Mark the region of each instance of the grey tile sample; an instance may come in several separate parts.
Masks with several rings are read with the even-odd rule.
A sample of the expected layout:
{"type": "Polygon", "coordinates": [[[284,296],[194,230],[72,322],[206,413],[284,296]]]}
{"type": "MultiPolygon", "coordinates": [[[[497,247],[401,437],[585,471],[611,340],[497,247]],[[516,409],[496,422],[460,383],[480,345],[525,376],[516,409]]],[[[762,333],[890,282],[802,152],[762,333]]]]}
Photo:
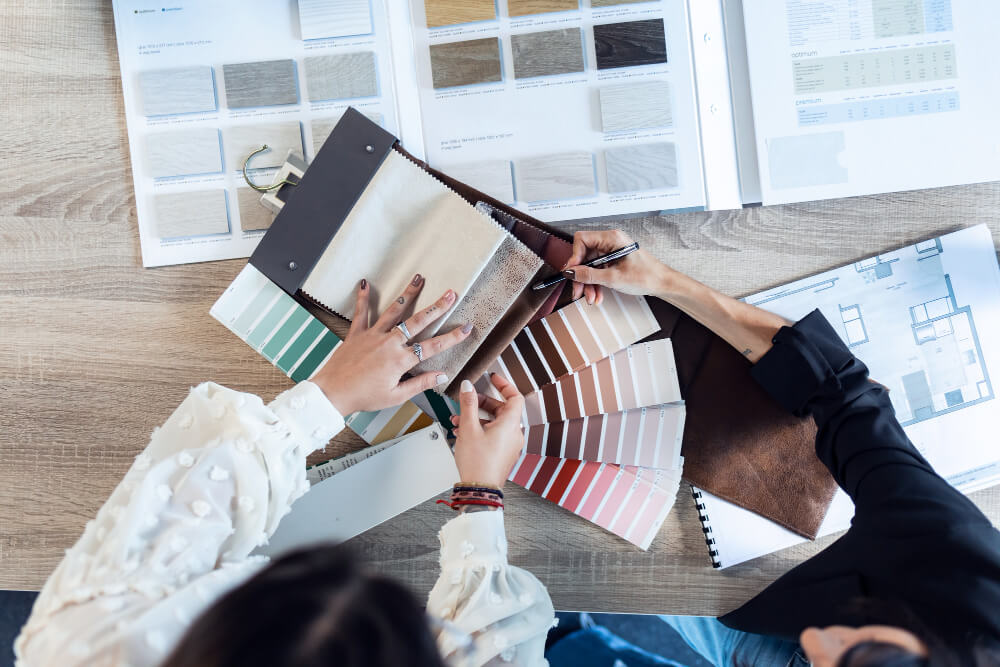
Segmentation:
{"type": "Polygon", "coordinates": [[[220,189],[201,191],[172,193],[155,195],[153,201],[157,237],[167,239],[228,233],[230,230],[226,191],[220,189]]]}
{"type": "Polygon", "coordinates": [[[603,132],[635,130],[648,128],[667,127],[672,126],[672,114],[669,82],[664,81],[649,82],[610,86],[599,89],[602,125],[603,132]]]}
{"type": "MultiPolygon", "coordinates": [[[[335,117],[314,119],[311,122],[313,155],[317,154],[325,142],[343,114],[335,117]]],[[[364,115],[377,124],[384,127],[384,119],[382,114],[377,112],[362,112],[364,115]]]]}
{"type": "Polygon", "coordinates": [[[608,189],[609,193],[618,193],[642,191],[676,187],[678,182],[676,150],[674,143],[664,142],[607,149],[604,154],[608,189]]]}
{"type": "Polygon", "coordinates": [[[213,70],[208,66],[188,67],[147,71],[139,73],[139,85],[143,115],[150,116],[216,111],[218,107],[217,102],[213,70]]]}
{"type": "Polygon", "coordinates": [[[223,74],[226,96],[226,104],[229,109],[295,104],[299,99],[294,60],[280,60],[230,64],[223,65],[223,74]]]}
{"type": "Polygon", "coordinates": [[[299,21],[303,40],[319,39],[323,38],[370,34],[373,30],[369,0],[298,0],[299,21]]]}
{"type": "Polygon", "coordinates": [[[567,28],[567,29],[512,35],[511,40],[514,68],[514,77],[517,79],[584,71],[584,65],[582,34],[580,28],[567,28]]]}
{"type": "Polygon", "coordinates": [[[254,151],[266,144],[271,150],[255,155],[250,164],[250,169],[282,166],[288,151],[293,150],[303,155],[301,127],[299,121],[284,121],[286,122],[239,126],[225,129],[223,134],[226,148],[226,159],[229,170],[240,170],[247,157],[254,151]]]}
{"type": "Polygon", "coordinates": [[[502,72],[498,37],[479,39],[433,45],[429,46],[432,74],[433,88],[437,89],[458,86],[502,81],[502,72]]]}
{"type": "Polygon", "coordinates": [[[593,156],[590,152],[575,151],[564,153],[545,155],[519,160],[516,165],[519,188],[518,199],[528,202],[534,202],[586,197],[594,194],[595,190],[593,156]]]}
{"type": "Polygon", "coordinates": [[[514,203],[514,195],[511,168],[509,160],[491,160],[443,167],[443,171],[450,176],[504,203],[514,203]]]}
{"type": "Polygon", "coordinates": [[[305,57],[304,62],[306,84],[310,101],[317,101],[369,97],[378,95],[376,75],[375,53],[369,51],[343,54],[305,57]]]}
{"type": "Polygon", "coordinates": [[[663,63],[667,63],[667,54],[663,18],[606,24],[593,25],[594,43],[598,69],[604,69],[663,63]]]}
{"type": "Polygon", "coordinates": [[[213,128],[194,128],[190,129],[153,133],[146,136],[146,163],[148,172],[153,178],[217,173],[223,170],[219,130],[213,128]]]}
{"type": "Polygon", "coordinates": [[[273,222],[274,214],[260,203],[261,193],[249,188],[237,188],[237,198],[240,222],[240,227],[244,231],[267,230],[273,222]]]}

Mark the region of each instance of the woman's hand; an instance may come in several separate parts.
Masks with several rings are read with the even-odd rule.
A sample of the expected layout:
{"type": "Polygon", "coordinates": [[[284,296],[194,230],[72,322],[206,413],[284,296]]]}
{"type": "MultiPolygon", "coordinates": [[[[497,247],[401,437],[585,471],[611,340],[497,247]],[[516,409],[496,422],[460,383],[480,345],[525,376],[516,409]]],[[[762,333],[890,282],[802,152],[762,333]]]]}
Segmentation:
{"type": "MultiPolygon", "coordinates": [[[[423,278],[418,274],[399,297],[390,305],[373,326],[369,327],[369,305],[370,285],[363,279],[358,290],[354,317],[347,337],[323,367],[312,379],[324,392],[335,408],[344,416],[362,410],[376,410],[401,404],[418,393],[449,381],[445,374],[431,371],[400,382],[402,375],[420,362],[397,325],[408,305],[414,301],[424,285],[423,278]]],[[[456,293],[449,289],[435,303],[405,320],[405,325],[411,336],[415,336],[448,311],[455,302],[456,293]]],[[[465,340],[471,331],[470,324],[420,342],[424,361],[465,340]]]]}
{"type": "Polygon", "coordinates": [[[456,432],[455,459],[462,482],[484,484],[502,489],[523,448],[524,438],[521,423],[524,399],[513,384],[497,374],[491,374],[491,381],[503,396],[504,402],[477,393],[470,381],[463,381],[460,393],[461,415],[452,417],[452,423],[457,426],[456,432]],[[482,422],[479,418],[479,407],[495,416],[493,421],[482,422]]]}
{"type": "Polygon", "coordinates": [[[638,295],[655,294],[662,289],[664,283],[671,270],[647,251],[640,249],[624,258],[602,268],[580,266],[585,262],[631,244],[633,240],[621,230],[604,231],[581,231],[575,233],[572,254],[563,271],[563,275],[573,281],[573,298],[577,299],[585,293],[588,303],[600,303],[603,299],[601,285],[627,294],[638,295]]]}

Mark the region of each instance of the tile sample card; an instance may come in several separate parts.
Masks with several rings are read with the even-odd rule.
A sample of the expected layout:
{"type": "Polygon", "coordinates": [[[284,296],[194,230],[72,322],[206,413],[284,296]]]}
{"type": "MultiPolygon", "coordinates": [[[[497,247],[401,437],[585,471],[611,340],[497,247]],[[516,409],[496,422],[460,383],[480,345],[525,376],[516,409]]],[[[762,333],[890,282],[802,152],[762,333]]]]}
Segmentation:
{"type": "Polygon", "coordinates": [[[138,77],[142,112],[145,116],[155,116],[215,111],[217,107],[216,89],[212,67],[197,66],[140,72],[138,77]]]}
{"type": "Polygon", "coordinates": [[[582,34],[579,28],[566,29],[513,35],[511,39],[514,67],[514,76],[518,79],[583,71],[584,67],[582,34]]]}
{"type": "Polygon", "coordinates": [[[287,121],[287,122],[237,126],[224,131],[227,164],[231,170],[241,170],[246,159],[253,152],[265,145],[270,149],[254,156],[250,164],[251,169],[270,167],[280,167],[284,162],[289,149],[302,154],[303,149],[301,127],[299,121],[287,121]]]}
{"type": "Polygon", "coordinates": [[[578,10],[580,5],[579,0],[507,0],[508,15],[512,17],[518,17],[527,15],[578,10]]]}
{"type": "Polygon", "coordinates": [[[602,129],[606,132],[613,132],[637,130],[651,128],[670,127],[672,123],[670,85],[665,81],[607,86],[599,89],[602,129]]]}
{"type": "Polygon", "coordinates": [[[298,0],[298,11],[302,40],[308,40],[370,34],[373,30],[372,19],[369,0],[298,0]]]}
{"type": "Polygon", "coordinates": [[[593,31],[598,69],[628,67],[668,62],[663,19],[649,19],[647,20],[595,25],[593,31]]]}
{"type": "Polygon", "coordinates": [[[211,128],[193,128],[195,129],[159,132],[146,135],[146,156],[149,173],[155,178],[220,173],[223,168],[219,129],[211,128]]]}
{"type": "Polygon", "coordinates": [[[274,214],[260,203],[261,193],[249,188],[238,188],[237,197],[240,222],[240,226],[243,231],[259,231],[268,229],[273,222],[274,214]]]}
{"type": "Polygon", "coordinates": [[[495,38],[486,38],[451,43],[437,44],[430,47],[430,55],[434,89],[502,81],[499,41],[495,38]]]}
{"type": "Polygon", "coordinates": [[[594,166],[593,155],[588,152],[579,151],[552,155],[546,155],[523,159],[516,163],[521,198],[529,202],[570,199],[593,195],[595,191],[594,166]]]}
{"type": "Polygon", "coordinates": [[[608,190],[613,193],[641,191],[676,187],[678,184],[676,151],[673,143],[661,142],[662,143],[627,146],[619,148],[609,149],[605,152],[608,190]]]}
{"type": "Polygon", "coordinates": [[[230,232],[227,196],[225,190],[208,190],[155,195],[154,206],[157,224],[157,231],[160,237],[165,239],[222,234],[230,232]]]}
{"type": "Polygon", "coordinates": [[[449,167],[446,174],[504,203],[512,203],[514,199],[514,193],[511,168],[511,163],[506,160],[492,160],[481,162],[462,164],[449,167]]]}
{"type": "Polygon", "coordinates": [[[495,0],[426,0],[425,5],[426,23],[428,27],[437,27],[492,20],[496,18],[496,5],[495,0]]]}
{"type": "Polygon", "coordinates": [[[232,109],[293,104],[299,102],[295,62],[291,59],[259,62],[228,64],[223,66],[223,75],[225,84],[226,106],[232,109]]]}
{"type": "Polygon", "coordinates": [[[319,101],[369,97],[377,95],[378,89],[376,75],[375,53],[370,51],[310,57],[305,57],[305,77],[310,101],[319,101]]]}

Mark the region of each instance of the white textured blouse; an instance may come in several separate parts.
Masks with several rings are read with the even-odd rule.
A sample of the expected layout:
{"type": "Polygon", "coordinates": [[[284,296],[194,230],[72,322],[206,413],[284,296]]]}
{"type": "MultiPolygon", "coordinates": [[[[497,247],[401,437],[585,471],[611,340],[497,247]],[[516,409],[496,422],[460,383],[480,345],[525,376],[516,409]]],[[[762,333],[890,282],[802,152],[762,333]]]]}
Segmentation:
{"type": "MultiPolygon", "coordinates": [[[[46,583],[14,647],[18,667],[90,665],[143,666],[160,664],[198,616],[225,592],[240,585],[267,564],[268,558],[249,554],[269,539],[293,502],[310,488],[305,473],[307,454],[326,445],[344,426],[343,418],[315,384],[304,381],[265,405],[259,397],[208,383],[197,386],[160,428],[154,429],[150,442],[46,583]]],[[[459,665],[505,664],[544,665],[544,642],[555,615],[545,587],[529,572],[508,564],[502,512],[476,512],[455,517],[441,529],[441,574],[428,599],[428,612],[473,637],[473,650],[456,651],[456,633],[444,632],[437,638],[443,654],[459,665]]]]}

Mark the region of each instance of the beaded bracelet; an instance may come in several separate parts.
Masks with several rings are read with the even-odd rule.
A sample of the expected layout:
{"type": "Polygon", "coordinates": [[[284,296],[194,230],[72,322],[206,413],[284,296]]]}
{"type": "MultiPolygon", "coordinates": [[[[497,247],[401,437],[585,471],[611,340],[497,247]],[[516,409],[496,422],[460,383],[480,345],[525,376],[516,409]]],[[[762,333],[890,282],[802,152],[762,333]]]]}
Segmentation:
{"type": "Polygon", "coordinates": [[[502,498],[505,496],[499,488],[488,484],[476,482],[467,483],[461,482],[454,485],[453,490],[472,490],[486,492],[495,494],[502,498]]]}
{"type": "Polygon", "coordinates": [[[438,500],[437,503],[446,505],[456,510],[464,506],[479,506],[503,509],[503,493],[498,489],[487,485],[471,484],[455,484],[450,501],[438,500]]]}

